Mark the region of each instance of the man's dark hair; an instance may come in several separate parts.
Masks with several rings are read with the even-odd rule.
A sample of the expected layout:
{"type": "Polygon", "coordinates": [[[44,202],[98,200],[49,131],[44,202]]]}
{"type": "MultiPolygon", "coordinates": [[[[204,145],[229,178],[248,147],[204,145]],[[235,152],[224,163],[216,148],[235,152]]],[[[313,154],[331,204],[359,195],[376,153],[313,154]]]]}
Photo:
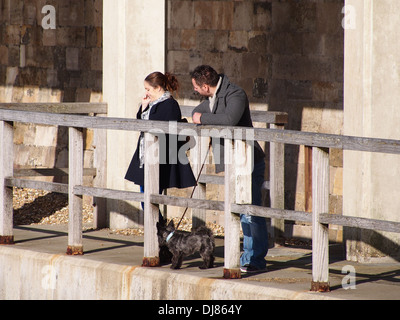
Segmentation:
{"type": "Polygon", "coordinates": [[[191,78],[194,79],[197,84],[200,85],[206,84],[212,87],[218,86],[217,85],[219,80],[219,76],[218,74],[211,66],[207,65],[203,65],[196,67],[194,71],[192,72],[191,73],[191,78]]]}

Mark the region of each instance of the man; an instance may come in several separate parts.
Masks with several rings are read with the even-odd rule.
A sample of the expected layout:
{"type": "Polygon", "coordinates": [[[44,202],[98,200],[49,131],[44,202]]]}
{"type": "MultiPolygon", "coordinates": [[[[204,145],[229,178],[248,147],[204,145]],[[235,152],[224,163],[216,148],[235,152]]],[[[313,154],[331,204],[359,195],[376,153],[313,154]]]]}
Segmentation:
{"type": "MultiPolygon", "coordinates": [[[[218,74],[211,66],[203,65],[198,67],[191,73],[192,83],[195,91],[201,95],[208,98],[193,110],[192,116],[193,122],[197,124],[253,127],[250,114],[249,103],[247,96],[243,89],[230,82],[227,76],[218,74]]],[[[265,257],[268,251],[268,235],[266,223],[266,219],[261,217],[257,217],[241,214],[241,221],[244,236],[243,247],[244,251],[240,258],[241,270],[244,273],[257,272],[266,270],[266,264],[265,257]]],[[[265,162],[264,161],[264,154],[259,144],[255,141],[254,148],[254,168],[252,174],[252,204],[257,205],[261,205],[261,189],[264,179],[265,162]]],[[[215,159],[215,150],[219,151],[221,161],[216,161],[216,173],[224,171],[224,156],[223,139],[213,139],[212,144],[215,159]]]]}

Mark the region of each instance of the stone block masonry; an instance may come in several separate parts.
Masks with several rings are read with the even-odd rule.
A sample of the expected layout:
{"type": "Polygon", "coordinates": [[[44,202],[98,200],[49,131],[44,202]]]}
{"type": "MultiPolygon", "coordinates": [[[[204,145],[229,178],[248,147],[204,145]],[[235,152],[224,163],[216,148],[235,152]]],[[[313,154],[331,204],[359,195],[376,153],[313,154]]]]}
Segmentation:
{"type": "MultiPolygon", "coordinates": [[[[341,24],[343,19],[342,9],[344,5],[344,0],[314,1],[243,0],[233,1],[208,1],[168,0],[167,69],[177,74],[182,82],[182,89],[179,95],[183,104],[196,104],[200,97],[193,92],[189,73],[199,64],[210,64],[219,72],[227,74],[232,81],[244,88],[249,97],[251,107],[264,110],[289,112],[289,120],[288,129],[337,134],[343,134],[343,91],[344,31],[341,24]]],[[[306,210],[307,185],[311,181],[306,171],[306,163],[304,148],[286,146],[285,204],[287,209],[306,210]]],[[[331,191],[332,213],[342,213],[342,152],[334,150],[332,158],[340,159],[331,165],[331,191]]]]}
{"type": "Polygon", "coordinates": [[[193,95],[189,73],[198,65],[204,63],[210,64],[216,69],[229,75],[230,79],[245,88],[253,102],[265,103],[267,96],[267,82],[270,72],[270,56],[267,50],[267,35],[271,26],[271,3],[264,1],[173,1],[168,1],[168,35],[167,39],[168,53],[167,68],[175,72],[182,82],[182,91],[180,97],[186,99],[199,99],[193,95]]]}
{"type": "MultiPolygon", "coordinates": [[[[102,100],[102,22],[103,0],[15,0],[9,1],[1,0],[0,9],[0,102],[97,102],[102,100]],[[45,23],[54,22],[55,28],[46,28],[45,23]],[[54,17],[51,11],[42,10],[46,6],[54,8],[54,17]]],[[[15,136],[22,139],[16,138],[15,145],[16,156],[14,166],[19,167],[67,167],[68,163],[67,152],[67,143],[63,137],[66,132],[62,129],[15,124],[15,136]]],[[[92,146],[87,146],[89,154],[92,146]]]]}

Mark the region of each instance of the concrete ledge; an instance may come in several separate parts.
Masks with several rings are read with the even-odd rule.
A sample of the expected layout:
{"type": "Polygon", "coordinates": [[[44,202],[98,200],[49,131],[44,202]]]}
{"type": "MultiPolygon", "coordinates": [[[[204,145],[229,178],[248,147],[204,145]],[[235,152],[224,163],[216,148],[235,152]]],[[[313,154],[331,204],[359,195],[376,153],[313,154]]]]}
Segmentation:
{"type": "Polygon", "coordinates": [[[176,272],[163,268],[144,268],[137,266],[120,265],[85,259],[77,256],[55,255],[17,248],[13,246],[0,246],[0,299],[36,299],[40,300],[45,299],[55,300],[60,299],[85,300],[115,299],[152,300],[224,300],[289,299],[330,299],[334,298],[308,292],[298,292],[281,288],[268,287],[249,282],[233,280],[225,280],[221,278],[210,278],[176,272]]]}

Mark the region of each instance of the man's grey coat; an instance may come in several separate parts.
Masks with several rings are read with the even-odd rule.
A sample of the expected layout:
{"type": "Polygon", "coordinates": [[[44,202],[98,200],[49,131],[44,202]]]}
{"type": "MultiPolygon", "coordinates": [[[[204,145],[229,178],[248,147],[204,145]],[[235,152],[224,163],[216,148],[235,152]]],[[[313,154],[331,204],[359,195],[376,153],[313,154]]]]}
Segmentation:
{"type": "MultiPolygon", "coordinates": [[[[244,90],[238,86],[230,82],[227,76],[221,74],[222,82],[216,96],[215,103],[211,111],[209,98],[204,101],[193,110],[193,113],[198,112],[202,114],[201,119],[201,124],[208,125],[238,126],[245,127],[253,127],[250,112],[248,99],[244,90]]],[[[214,160],[216,164],[216,173],[224,171],[224,143],[223,139],[213,139],[212,143],[213,147],[214,160]]],[[[264,153],[257,141],[254,145],[254,163],[264,160],[264,153]]]]}

